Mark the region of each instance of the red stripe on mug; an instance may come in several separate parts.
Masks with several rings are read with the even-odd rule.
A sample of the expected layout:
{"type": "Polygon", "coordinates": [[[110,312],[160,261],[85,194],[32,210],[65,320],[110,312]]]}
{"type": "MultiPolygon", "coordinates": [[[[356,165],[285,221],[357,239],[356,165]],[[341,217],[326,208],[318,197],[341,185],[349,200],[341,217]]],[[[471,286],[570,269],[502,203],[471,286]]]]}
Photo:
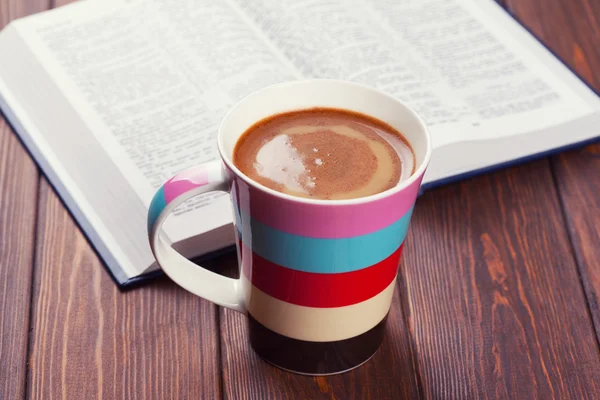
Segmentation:
{"type": "Polygon", "coordinates": [[[313,273],[295,270],[275,264],[254,253],[240,242],[242,253],[242,269],[244,274],[258,289],[275,298],[290,303],[307,307],[326,308],[341,307],[359,303],[369,299],[378,294],[388,286],[396,276],[403,245],[388,257],[382,261],[367,268],[351,272],[330,274],[313,273]]]}

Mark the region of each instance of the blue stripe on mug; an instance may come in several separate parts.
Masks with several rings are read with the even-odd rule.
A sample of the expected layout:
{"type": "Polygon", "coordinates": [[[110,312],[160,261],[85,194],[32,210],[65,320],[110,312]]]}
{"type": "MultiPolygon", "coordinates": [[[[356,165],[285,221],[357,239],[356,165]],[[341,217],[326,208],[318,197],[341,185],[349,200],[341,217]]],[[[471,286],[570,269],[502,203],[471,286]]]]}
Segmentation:
{"type": "Polygon", "coordinates": [[[281,266],[301,271],[316,273],[341,273],[354,271],[369,267],[389,257],[403,242],[406,236],[413,208],[392,224],[378,231],[364,235],[347,238],[313,238],[290,234],[267,226],[253,219],[235,207],[237,229],[244,244],[261,257],[281,266]]]}
{"type": "Polygon", "coordinates": [[[164,187],[160,187],[154,196],[151,202],[149,209],[147,221],[147,228],[149,233],[151,231],[158,218],[160,214],[167,205],[165,198],[164,191],[164,187]]]}

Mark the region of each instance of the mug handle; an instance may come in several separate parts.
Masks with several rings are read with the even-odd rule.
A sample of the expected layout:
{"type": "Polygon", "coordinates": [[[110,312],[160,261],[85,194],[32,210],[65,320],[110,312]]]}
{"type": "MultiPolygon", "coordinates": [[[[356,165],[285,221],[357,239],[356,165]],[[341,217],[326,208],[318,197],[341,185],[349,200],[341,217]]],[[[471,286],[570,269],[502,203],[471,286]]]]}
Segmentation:
{"type": "Polygon", "coordinates": [[[219,305],[244,313],[246,309],[239,279],[228,278],[210,271],[195,264],[188,260],[172,248],[165,238],[160,228],[168,216],[176,207],[192,197],[205,193],[217,191],[230,193],[231,181],[219,160],[207,163],[181,171],[162,185],[152,199],[148,214],[147,228],[151,250],[159,265],[168,276],[179,285],[194,294],[219,305]]]}

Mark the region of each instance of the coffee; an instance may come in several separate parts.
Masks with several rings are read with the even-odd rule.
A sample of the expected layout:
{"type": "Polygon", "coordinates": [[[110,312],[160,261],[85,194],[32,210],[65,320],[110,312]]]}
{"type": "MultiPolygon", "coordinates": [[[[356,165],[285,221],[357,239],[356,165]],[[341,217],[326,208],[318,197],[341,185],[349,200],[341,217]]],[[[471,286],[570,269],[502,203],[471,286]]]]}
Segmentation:
{"type": "Polygon", "coordinates": [[[234,151],[234,163],[245,175],[269,188],[294,196],[332,200],[358,198],[386,191],[411,176],[415,168],[415,158],[411,147],[399,132],[383,122],[359,113],[338,109],[315,108],[274,115],[258,122],[245,131],[238,141],[234,151]]]}

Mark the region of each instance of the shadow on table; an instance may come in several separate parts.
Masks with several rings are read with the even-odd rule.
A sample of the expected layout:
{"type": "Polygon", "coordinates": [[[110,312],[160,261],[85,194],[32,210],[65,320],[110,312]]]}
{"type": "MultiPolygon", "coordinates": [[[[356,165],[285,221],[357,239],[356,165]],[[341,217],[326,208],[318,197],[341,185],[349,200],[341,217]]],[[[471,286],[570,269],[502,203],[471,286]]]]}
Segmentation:
{"type": "MultiPolygon", "coordinates": [[[[192,259],[192,262],[218,274],[233,278],[239,278],[239,271],[237,257],[235,251],[232,251],[215,258],[201,261],[192,259]]],[[[144,284],[144,286],[148,286],[160,289],[167,289],[172,290],[173,286],[178,287],[178,285],[172,281],[169,277],[163,274],[144,284]]],[[[137,287],[133,287],[130,289],[134,289],[137,287]]]]}

